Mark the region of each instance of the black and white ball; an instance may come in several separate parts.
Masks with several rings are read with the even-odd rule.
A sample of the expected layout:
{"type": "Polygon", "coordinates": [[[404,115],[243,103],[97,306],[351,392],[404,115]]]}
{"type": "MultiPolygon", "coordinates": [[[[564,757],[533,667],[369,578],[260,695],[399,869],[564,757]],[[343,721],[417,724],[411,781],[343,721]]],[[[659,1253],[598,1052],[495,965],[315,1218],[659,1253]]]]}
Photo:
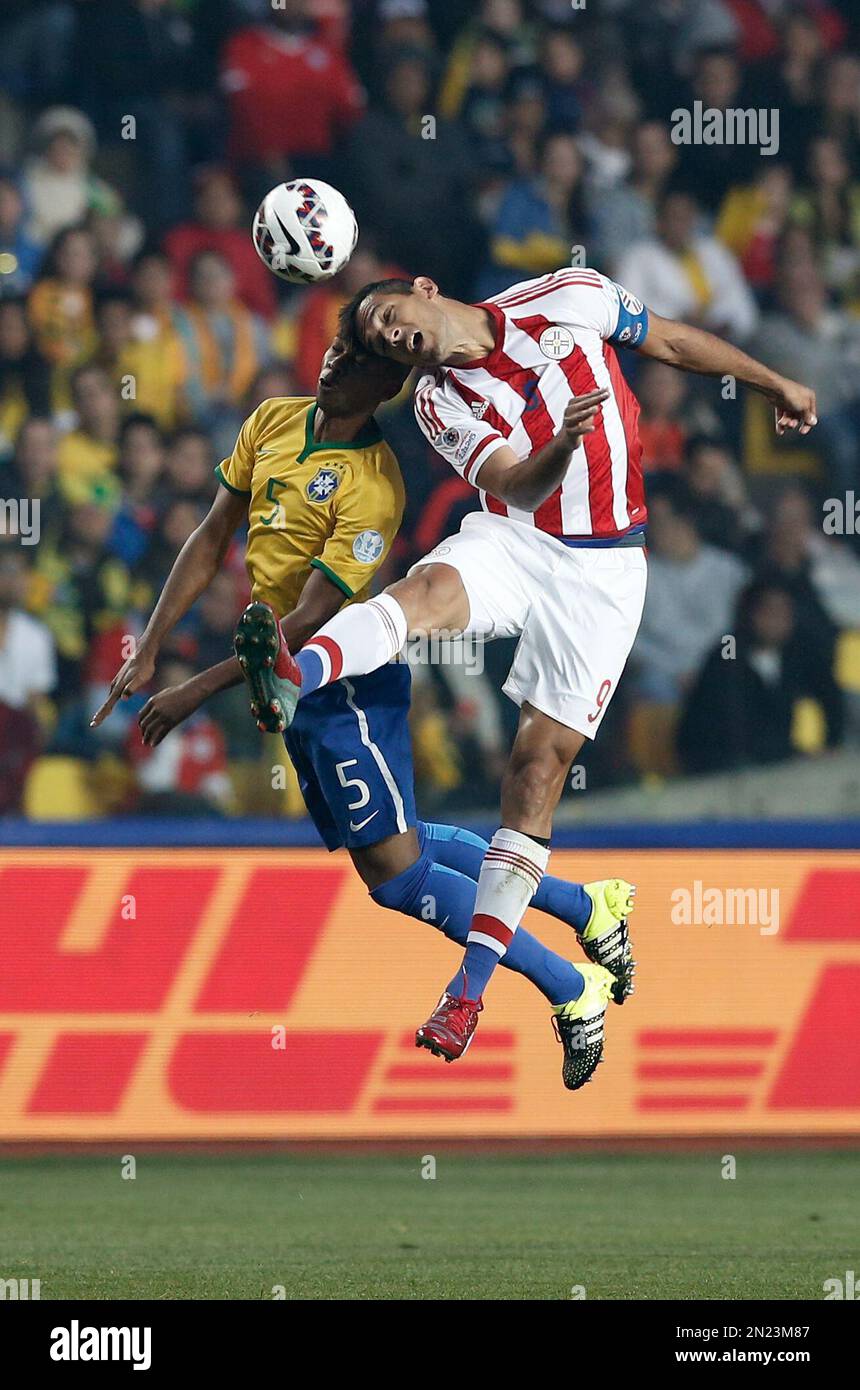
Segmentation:
{"type": "Polygon", "coordinates": [[[291,283],[314,284],[334,276],[350,259],[358,238],[358,227],[354,212],[341,193],[320,179],[296,178],[273,188],[261,202],[253,220],[253,239],[258,255],[272,272],[291,283]]]}

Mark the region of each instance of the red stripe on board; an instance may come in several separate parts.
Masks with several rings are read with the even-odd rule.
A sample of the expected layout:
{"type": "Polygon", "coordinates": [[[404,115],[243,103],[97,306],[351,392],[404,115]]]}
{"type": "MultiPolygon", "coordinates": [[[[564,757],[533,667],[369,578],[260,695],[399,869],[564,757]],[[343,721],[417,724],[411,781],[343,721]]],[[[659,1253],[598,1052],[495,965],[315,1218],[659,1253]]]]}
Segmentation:
{"type": "Polygon", "coordinates": [[[374,1104],[373,1109],[375,1113],[456,1112],[468,1112],[472,1113],[509,1111],[514,1107],[511,1098],[506,1096],[473,1096],[461,1095],[454,1097],[381,1097],[374,1104]]]}
{"type": "Polygon", "coordinates": [[[331,671],[329,682],[333,682],[338,679],[343,667],[343,654],[341,648],[334,640],[327,636],[318,634],[313,639],[312,645],[320,647],[328,654],[331,664],[331,671]]]}
{"type": "Polygon", "coordinates": [[[738,1047],[773,1046],[779,1034],[772,1030],[713,1030],[649,1030],[641,1033],[638,1040],[641,1046],[666,1047],[738,1047]]]}
{"type": "MultiPolygon", "coordinates": [[[[449,1080],[466,1082],[493,1081],[509,1081],[513,1079],[514,1071],[512,1066],[505,1064],[470,1065],[467,1059],[463,1066],[454,1069],[450,1076],[446,1072],[445,1085],[449,1080]]],[[[386,1072],[384,1080],[394,1082],[431,1082],[439,1080],[438,1071],[434,1071],[421,1064],[415,1065],[392,1065],[386,1072]]]]}
{"type": "Polygon", "coordinates": [[[638,1076],[642,1079],[670,1079],[677,1078],[720,1079],[724,1080],[759,1077],[765,1069],[762,1062],[748,1062],[726,1063],[715,1063],[640,1063],[637,1069],[638,1076]]]}
{"type": "Polygon", "coordinates": [[[58,1033],[26,1108],[28,1114],[61,1115],[111,1115],[117,1110],[148,1037],[147,1033],[58,1033]]]}
{"type": "Polygon", "coordinates": [[[644,1110],[680,1111],[685,1110],[728,1110],[737,1111],[749,1108],[749,1097],[727,1094],[710,1096],[700,1095],[664,1095],[641,1097],[637,1100],[637,1109],[644,1110]]]}

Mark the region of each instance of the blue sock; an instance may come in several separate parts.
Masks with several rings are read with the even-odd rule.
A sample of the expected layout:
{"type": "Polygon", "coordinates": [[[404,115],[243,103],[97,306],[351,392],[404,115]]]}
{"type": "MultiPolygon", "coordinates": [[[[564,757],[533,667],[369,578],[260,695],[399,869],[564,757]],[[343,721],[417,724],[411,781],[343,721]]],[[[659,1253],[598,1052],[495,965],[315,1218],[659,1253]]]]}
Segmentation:
{"type": "MultiPolygon", "coordinates": [[[[423,843],[421,856],[410,868],[373,891],[371,895],[378,904],[436,926],[450,939],[465,946],[473,915],[477,885],[471,878],[432,860],[433,843],[422,834],[423,827],[419,826],[419,835],[423,843]]],[[[526,976],[552,1004],[560,1004],[579,997],[584,985],[583,977],[573,964],[547,948],[528,932],[520,927],[500,964],[526,976]]],[[[485,948],[493,958],[492,966],[499,963],[497,955],[485,948]]]]}
{"type": "Polygon", "coordinates": [[[324,668],[322,660],[317,651],[311,650],[302,650],[294,658],[302,674],[301,697],[308,695],[320,688],[324,681],[324,668]]]}
{"type": "MultiPolygon", "coordinates": [[[[489,845],[483,838],[463,828],[422,822],[426,850],[437,862],[458,870],[477,882],[483,858],[489,845]]],[[[576,929],[582,930],[586,926],[592,911],[592,901],[580,883],[573,883],[545,874],[530,906],[556,917],[576,929]]]]}

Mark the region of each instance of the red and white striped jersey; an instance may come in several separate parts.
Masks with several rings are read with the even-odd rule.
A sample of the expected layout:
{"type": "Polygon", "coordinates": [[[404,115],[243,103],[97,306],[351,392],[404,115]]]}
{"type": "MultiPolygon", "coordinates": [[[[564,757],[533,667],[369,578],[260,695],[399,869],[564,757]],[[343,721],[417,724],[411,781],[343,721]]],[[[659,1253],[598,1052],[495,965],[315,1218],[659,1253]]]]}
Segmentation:
{"type": "Polygon", "coordinates": [[[646,514],[638,425],[639,405],[623,377],[612,343],[639,346],[647,334],[648,312],[634,296],[596,271],[571,267],[520,284],[482,304],[496,320],[496,345],[487,357],[455,367],[442,367],[420,379],[414,396],[418,425],[435,449],[468,481],[478,488],[483,508],[566,538],[613,538],[645,522],[646,514]],[[559,430],[569,398],[605,388],[611,393],[597,414],[594,430],[574,449],[562,484],[533,514],[508,507],[479,488],[479,472],[483,463],[504,443],[522,460],[545,445],[559,430]]]}

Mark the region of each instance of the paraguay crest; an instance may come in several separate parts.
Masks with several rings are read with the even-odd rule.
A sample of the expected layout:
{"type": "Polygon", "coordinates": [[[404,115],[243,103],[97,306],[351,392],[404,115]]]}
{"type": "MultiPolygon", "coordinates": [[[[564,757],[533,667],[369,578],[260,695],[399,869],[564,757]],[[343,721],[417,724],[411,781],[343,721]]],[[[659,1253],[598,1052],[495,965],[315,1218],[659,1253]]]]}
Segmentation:
{"type": "Polygon", "coordinates": [[[306,492],[310,501],[317,503],[324,503],[329,499],[339,486],[341,479],[339,475],[334,469],[327,467],[321,467],[307,485],[306,492]]]}

